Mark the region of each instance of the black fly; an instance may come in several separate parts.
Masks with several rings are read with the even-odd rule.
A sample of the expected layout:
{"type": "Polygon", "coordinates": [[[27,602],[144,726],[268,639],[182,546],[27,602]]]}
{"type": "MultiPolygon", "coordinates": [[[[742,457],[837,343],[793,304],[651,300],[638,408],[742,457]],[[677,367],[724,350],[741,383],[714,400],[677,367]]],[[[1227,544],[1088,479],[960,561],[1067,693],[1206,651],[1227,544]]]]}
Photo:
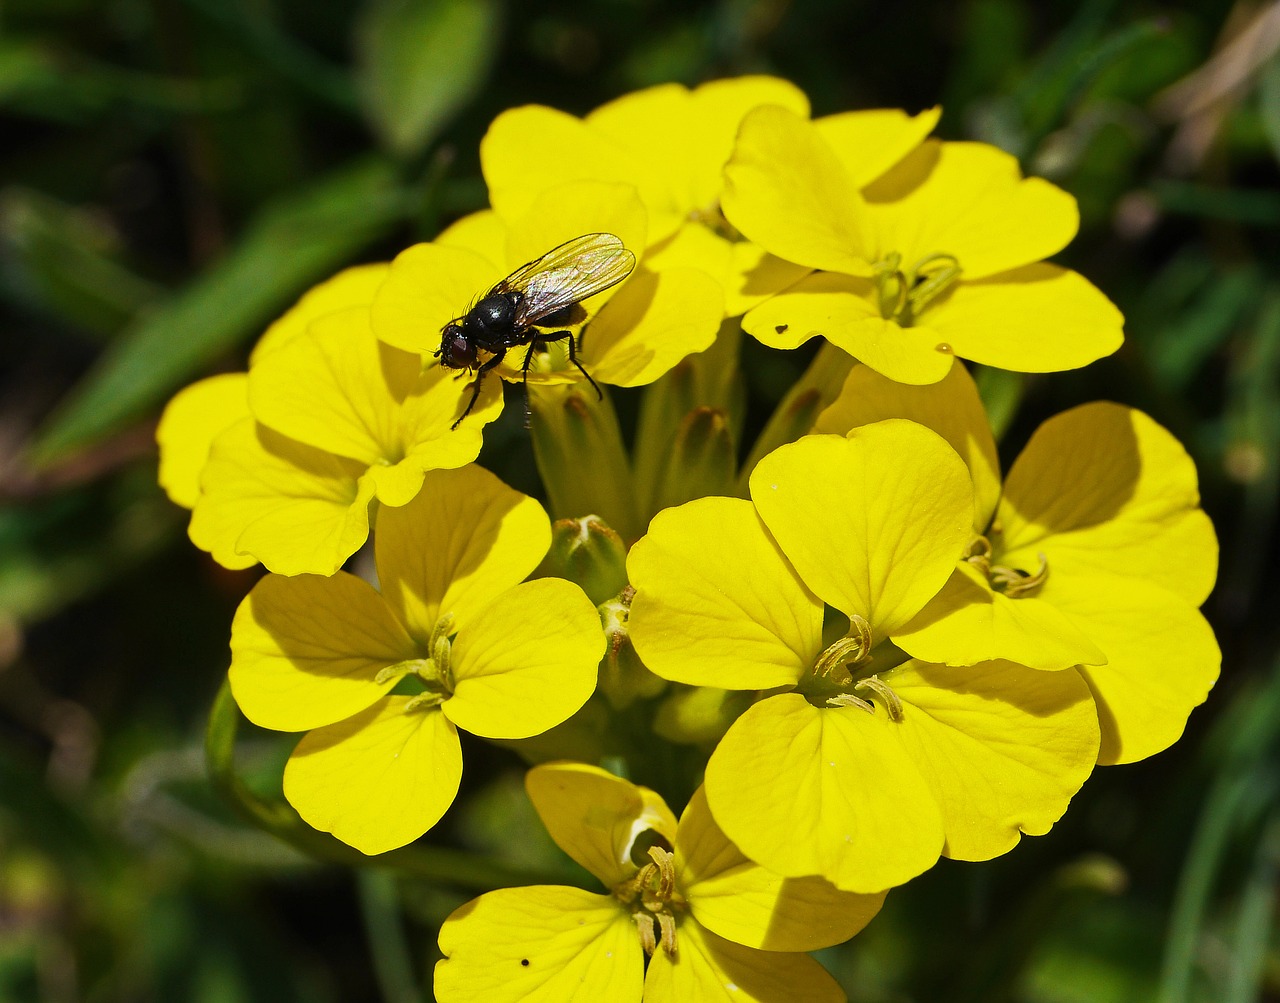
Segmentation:
{"type": "Polygon", "coordinates": [[[546,343],[568,339],[568,360],[579,369],[600,396],[599,388],[577,359],[574,335],[570,330],[544,331],[572,321],[572,308],[584,300],[624,280],[635,266],[635,255],[612,233],[591,233],[570,240],[521,267],[491,288],[467,313],[444,326],[440,348],[434,353],[448,369],[475,371],[476,377],[469,403],[452,428],[456,428],[469,413],[479,396],[483,376],[502,362],[508,349],[527,344],[521,369],[527,389],[527,375],[535,350],[546,343]],[[489,352],[489,358],[480,363],[479,351],[489,352]]]}

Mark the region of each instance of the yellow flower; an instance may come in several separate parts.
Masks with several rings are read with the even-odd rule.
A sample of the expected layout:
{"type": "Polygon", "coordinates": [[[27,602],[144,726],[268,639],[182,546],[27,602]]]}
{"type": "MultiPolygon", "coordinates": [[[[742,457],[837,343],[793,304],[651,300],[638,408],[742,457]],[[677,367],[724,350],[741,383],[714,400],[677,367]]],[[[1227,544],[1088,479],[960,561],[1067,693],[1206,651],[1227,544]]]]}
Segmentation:
{"type": "Polygon", "coordinates": [[[933,383],[947,374],[955,356],[1006,369],[1040,372],[1077,368],[1114,351],[1122,341],[1122,317],[1108,299],[1077,273],[1042,262],[1068,244],[1079,226],[1075,199],[1041,179],[1022,179],[1016,159],[986,144],[927,141],[867,187],[857,172],[869,149],[861,137],[831,134],[783,108],[758,108],[745,117],[732,158],[726,167],[724,210],[730,222],[759,245],[785,259],[822,270],[749,312],[743,328],[769,346],[791,349],[818,334],[895,381],[913,384],[933,383]]]}
{"type": "Polygon", "coordinates": [[[556,578],[523,582],[550,545],[549,520],[539,505],[476,466],[428,473],[422,491],[407,505],[381,510],[375,545],[380,592],[354,575],[265,577],[241,604],[232,627],[231,689],[246,718],[265,728],[307,732],[290,757],[284,773],[284,794],[307,822],[371,855],[405,844],[432,827],[455,798],[463,768],[457,728],[488,738],[524,738],[541,733],[570,717],[591,695],[605,643],[597,611],[578,586],[556,578]]]}
{"type": "MultiPolygon", "coordinates": [[[[639,259],[646,245],[649,215],[632,186],[611,183],[583,182],[563,185],[538,194],[525,214],[512,218],[488,210],[463,219],[431,243],[417,244],[398,255],[373,307],[373,325],[378,338],[401,349],[427,354],[440,348],[442,327],[464,314],[477,299],[511,272],[574,237],[599,232],[615,234],[639,259]]],[[[577,358],[597,383],[634,387],[655,381],[685,356],[706,349],[715,337],[723,311],[723,297],[715,281],[693,268],[674,268],[656,275],[641,262],[626,281],[590,298],[583,305],[585,318],[577,336],[577,358]]],[[[529,384],[570,383],[583,379],[580,371],[569,362],[566,343],[558,343],[536,356],[527,376],[529,384]]],[[[524,348],[516,348],[495,371],[506,380],[521,382],[524,348]]]]}
{"type": "Polygon", "coordinates": [[[714,750],[706,771],[707,798],[717,822],[748,857],[785,876],[819,874],[846,890],[866,892],[896,885],[928,869],[940,855],[980,860],[1006,852],[1025,834],[1046,833],[1091,771],[1098,749],[1098,724],[1088,689],[1075,673],[1044,673],[999,660],[959,669],[910,659],[890,643],[947,580],[972,532],[973,492],[964,463],[938,435],[911,421],[887,421],[857,429],[849,437],[809,436],[765,456],[750,477],[751,501],[708,497],[659,514],[628,557],[628,572],[636,593],[630,613],[629,634],[646,667],[665,678],[693,685],[762,691],[762,697],[737,720],[714,750]],[[843,614],[846,634],[823,637],[827,605],[843,614]]]}
{"type": "Polygon", "coordinates": [[[537,811],[557,844],[609,890],[603,895],[573,888],[550,886],[506,889],[489,893],[461,907],[443,924],[438,941],[445,958],[436,965],[435,992],[441,1003],[513,1003],[531,999],[666,1003],[729,998],[745,1001],[843,1001],[844,995],[828,974],[803,952],[842,942],[857,933],[878,912],[884,896],[842,893],[818,878],[783,879],[748,860],[726,837],[712,818],[699,788],[678,823],[659,795],[588,765],[558,762],[533,768],[525,783],[537,811]]]}
{"type": "Polygon", "coordinates": [[[964,456],[978,485],[972,544],[943,591],[894,639],[913,656],[957,663],[1007,657],[1040,669],[1063,669],[1079,663],[1098,703],[1102,726],[1101,763],[1133,762],[1165,749],[1180,736],[1191,711],[1203,701],[1218,675],[1220,654],[1211,629],[1197,608],[1209,594],[1216,576],[1217,546],[1212,524],[1199,506],[1196,470],[1180,443],[1142,412],[1111,403],[1087,403],[1042,424],[1012,467],[1002,489],[995,445],[973,382],[962,366],[956,366],[943,382],[929,387],[902,387],[860,366],[851,372],[839,399],[818,419],[817,431],[838,432],[887,418],[906,418],[930,424],[964,456]]]}
{"type": "Polygon", "coordinates": [[[368,539],[370,502],[399,507],[414,497],[427,470],[459,467],[474,460],[482,442],[481,426],[498,415],[502,401],[497,387],[488,387],[471,416],[455,430],[453,424],[470,394],[435,366],[423,373],[421,357],[380,344],[369,327],[369,301],[388,271],[383,265],[348,270],[308,294],[264,335],[252,357],[249,373],[215,377],[187,388],[167,408],[157,434],[161,445],[161,479],[176,501],[191,504],[190,538],[226,567],[241,568],[260,562],[278,574],[331,574],[368,539]]]}
{"type": "MultiPolygon", "coordinates": [[[[493,121],[481,145],[482,165],[494,208],[507,217],[527,213],[540,193],[566,182],[585,180],[633,184],[650,214],[650,267],[657,270],[690,265],[715,277],[724,288],[727,315],[735,316],[804,276],[810,268],[776,257],[741,237],[721,214],[722,172],[741,122],[749,110],[763,105],[776,106],[807,118],[809,99],[791,83],[764,75],[708,82],[692,90],[678,84],[666,84],[625,95],[580,119],[555,109],[533,105],[507,110],[493,121]]],[[[912,119],[897,111],[856,112],[818,120],[818,127],[835,134],[854,133],[865,150],[859,169],[866,183],[885,171],[927,135],[939,116],[936,108],[912,119]]]]}

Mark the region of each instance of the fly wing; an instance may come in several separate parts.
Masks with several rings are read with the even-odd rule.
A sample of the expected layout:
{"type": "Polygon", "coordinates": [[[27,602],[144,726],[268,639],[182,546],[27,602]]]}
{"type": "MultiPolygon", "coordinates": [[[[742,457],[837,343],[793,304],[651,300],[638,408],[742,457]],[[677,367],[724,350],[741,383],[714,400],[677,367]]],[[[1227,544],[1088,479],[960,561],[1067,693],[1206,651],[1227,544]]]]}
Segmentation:
{"type": "Polygon", "coordinates": [[[624,246],[620,238],[610,233],[593,233],[574,238],[515,271],[495,287],[495,291],[516,291],[522,293],[517,322],[526,325],[536,325],[539,320],[580,302],[620,282],[630,274],[635,264],[635,255],[624,246]]]}

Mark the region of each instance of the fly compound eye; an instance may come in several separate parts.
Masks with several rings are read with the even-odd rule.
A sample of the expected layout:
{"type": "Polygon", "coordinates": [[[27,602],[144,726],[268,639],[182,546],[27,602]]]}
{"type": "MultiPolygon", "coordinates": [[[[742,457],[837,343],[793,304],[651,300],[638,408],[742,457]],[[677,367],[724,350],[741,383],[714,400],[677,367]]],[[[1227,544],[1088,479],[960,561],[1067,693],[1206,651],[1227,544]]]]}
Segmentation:
{"type": "Polygon", "coordinates": [[[441,349],[442,363],[449,368],[459,369],[475,367],[477,360],[477,349],[457,326],[449,326],[445,331],[441,349]]]}

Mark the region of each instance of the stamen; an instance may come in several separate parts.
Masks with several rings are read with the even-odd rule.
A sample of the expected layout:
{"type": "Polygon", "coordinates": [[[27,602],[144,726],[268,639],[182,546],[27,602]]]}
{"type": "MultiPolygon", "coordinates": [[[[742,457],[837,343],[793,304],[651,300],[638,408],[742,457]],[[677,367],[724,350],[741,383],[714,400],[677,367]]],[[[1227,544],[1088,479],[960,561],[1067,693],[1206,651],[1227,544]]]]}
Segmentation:
{"type": "Polygon", "coordinates": [[[654,933],[655,918],[649,912],[637,911],[632,914],[646,958],[652,956],[657,946],[657,942],[654,933]]]}
{"type": "Polygon", "coordinates": [[[659,942],[668,956],[675,956],[678,948],[676,924],[676,913],[685,909],[685,901],[676,889],[676,877],[673,852],[655,844],[647,850],[652,862],[644,865],[631,879],[614,886],[613,895],[622,904],[630,907],[646,956],[652,956],[659,942]],[[659,933],[655,937],[655,923],[659,933]]]}
{"type": "Polygon", "coordinates": [[[897,722],[902,720],[903,716],[902,702],[891,687],[876,675],[872,675],[858,681],[854,687],[855,691],[860,690],[869,690],[883,701],[890,720],[897,722]]]}
{"type": "Polygon", "coordinates": [[[963,558],[966,562],[976,566],[985,576],[989,575],[991,566],[992,547],[988,537],[978,535],[970,543],[967,555],[963,558]]]}
{"type": "Polygon", "coordinates": [[[1048,577],[1048,567],[1046,555],[1038,552],[1039,566],[1035,574],[1001,565],[992,566],[989,573],[992,586],[1010,598],[1018,598],[1033,595],[1042,587],[1048,577]]]}
{"type": "Polygon", "coordinates": [[[425,691],[411,698],[405,705],[403,709],[405,713],[429,708],[440,704],[446,699],[446,694],[425,691]]]}
{"type": "Polygon", "coordinates": [[[873,280],[876,286],[879,312],[882,318],[891,319],[901,326],[910,327],[932,303],[956,282],[963,272],[957,258],[948,254],[936,253],[925,256],[904,270],[901,264],[901,254],[892,252],[875,265],[873,280]]]}
{"type": "MultiPolygon", "coordinates": [[[[820,679],[832,679],[833,673],[837,668],[862,662],[869,656],[872,644],[872,636],[870,626],[867,620],[858,614],[851,614],[850,619],[850,634],[838,640],[821,653],[815,665],[814,676],[820,679]]],[[[851,674],[846,673],[845,683],[852,678],[851,674]]]]}

